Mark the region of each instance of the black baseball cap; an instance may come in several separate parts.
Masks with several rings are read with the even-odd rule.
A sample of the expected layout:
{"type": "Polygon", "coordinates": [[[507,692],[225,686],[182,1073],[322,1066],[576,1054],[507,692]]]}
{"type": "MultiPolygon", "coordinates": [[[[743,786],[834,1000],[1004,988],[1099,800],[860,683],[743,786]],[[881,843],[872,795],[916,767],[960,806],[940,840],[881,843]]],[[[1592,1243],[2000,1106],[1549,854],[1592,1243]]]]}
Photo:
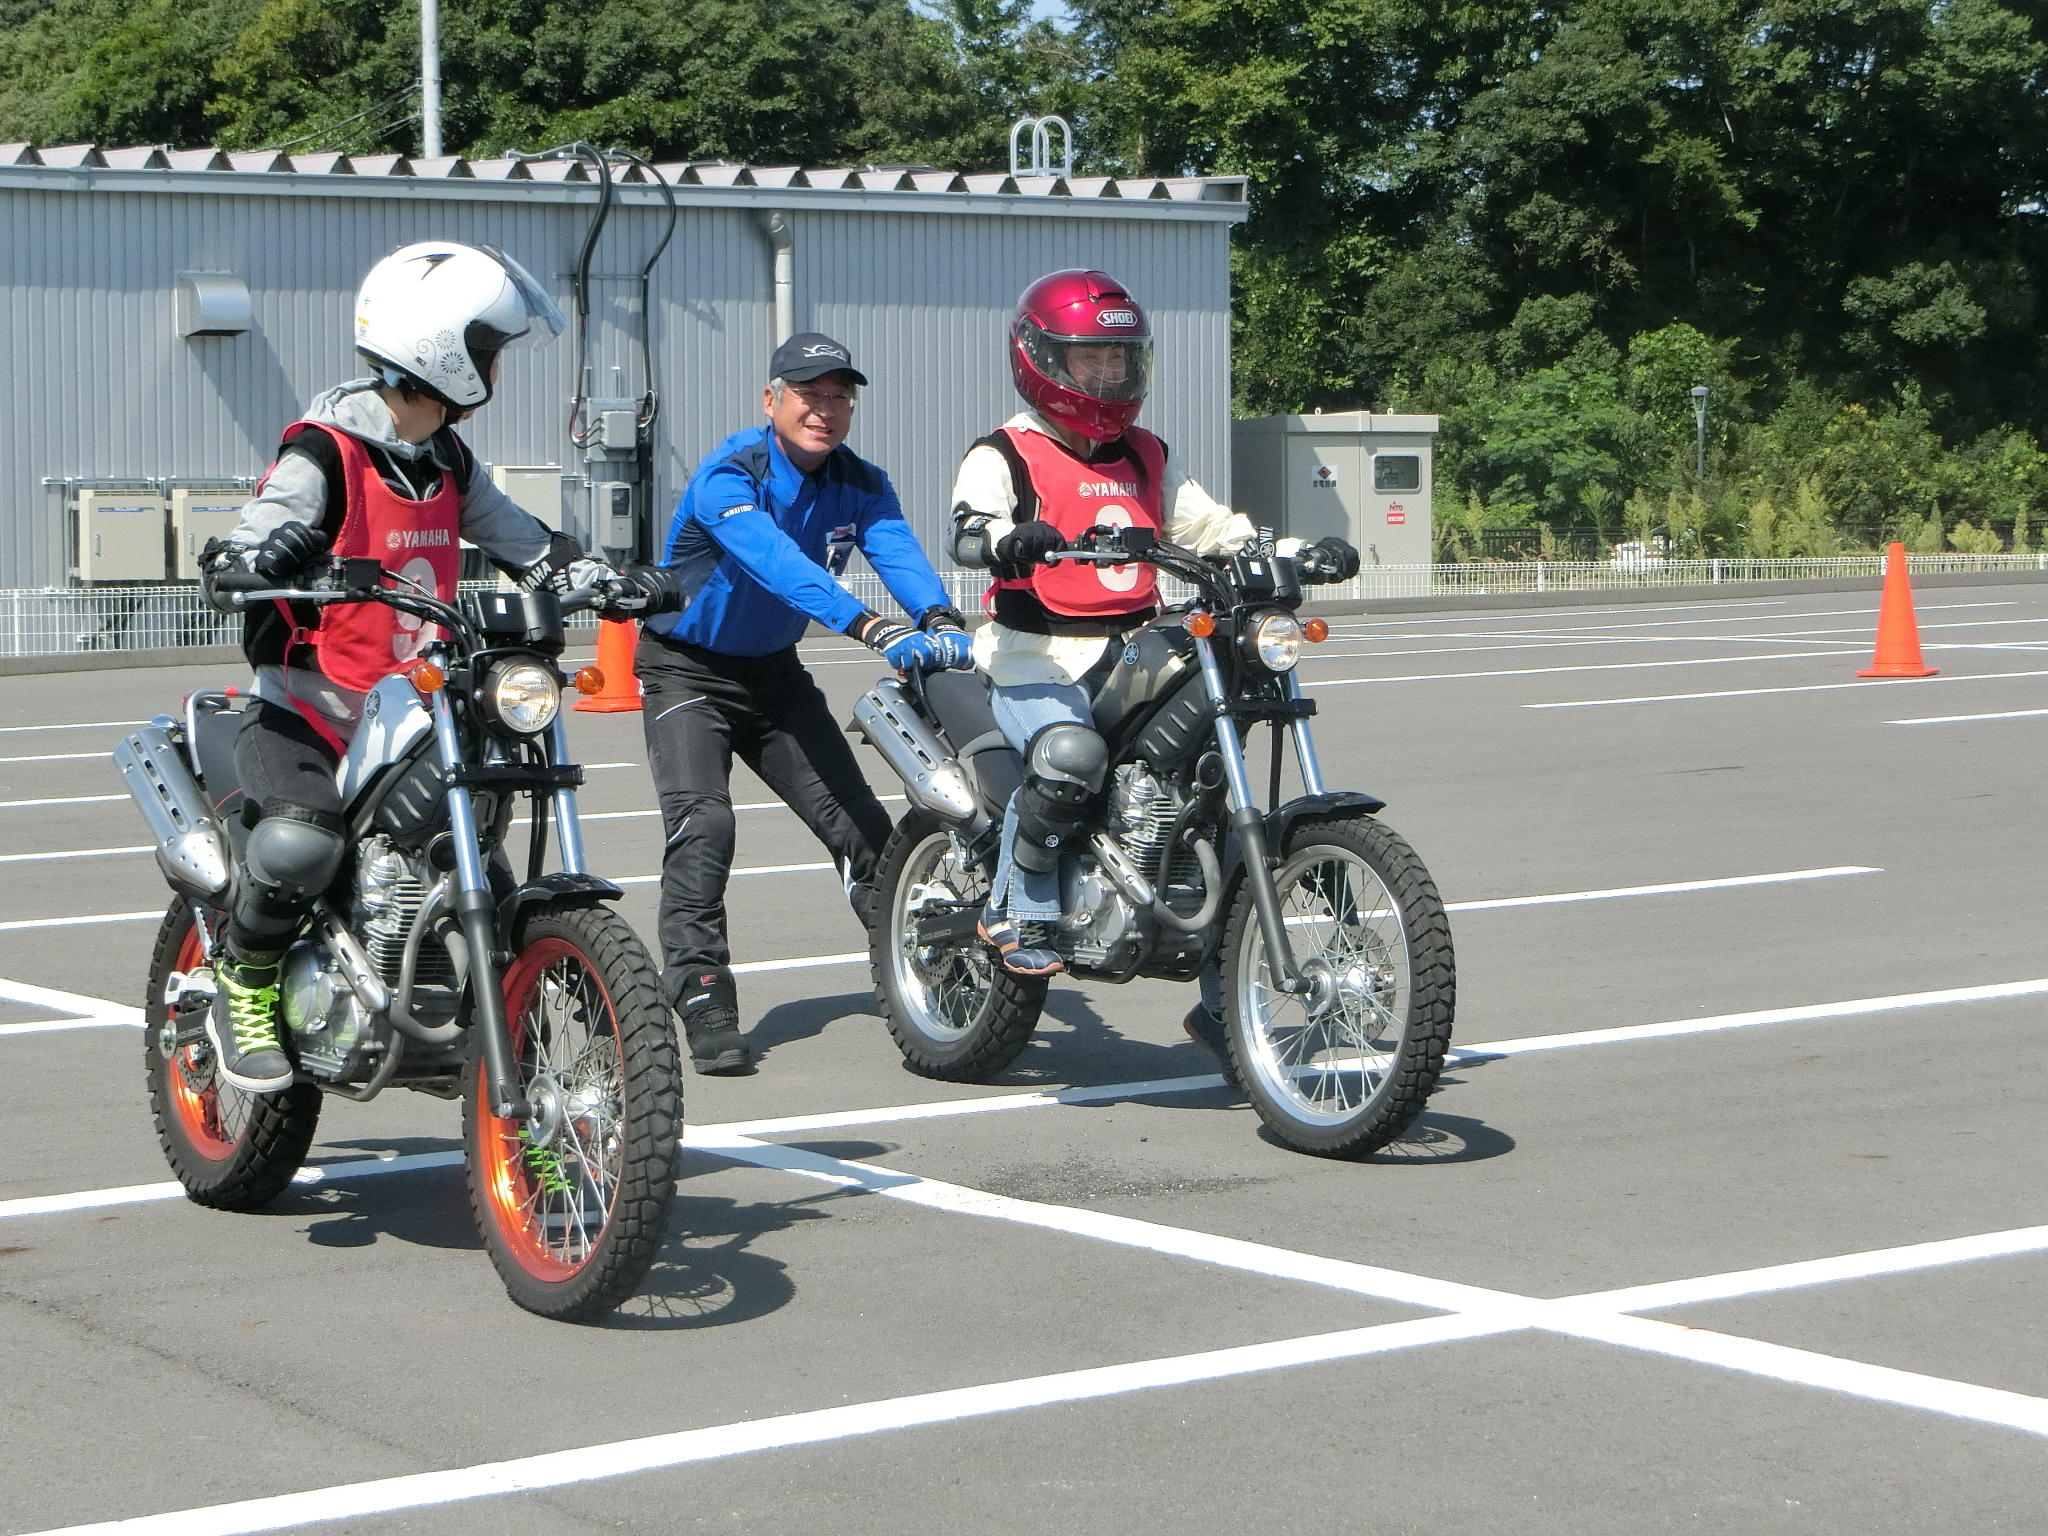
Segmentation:
{"type": "Polygon", "coordinates": [[[847,373],[856,385],[867,386],[868,379],[854,367],[848,349],[842,344],[820,333],[807,332],[794,335],[777,347],[771,360],[769,376],[793,383],[805,382],[835,372],[847,373]]]}

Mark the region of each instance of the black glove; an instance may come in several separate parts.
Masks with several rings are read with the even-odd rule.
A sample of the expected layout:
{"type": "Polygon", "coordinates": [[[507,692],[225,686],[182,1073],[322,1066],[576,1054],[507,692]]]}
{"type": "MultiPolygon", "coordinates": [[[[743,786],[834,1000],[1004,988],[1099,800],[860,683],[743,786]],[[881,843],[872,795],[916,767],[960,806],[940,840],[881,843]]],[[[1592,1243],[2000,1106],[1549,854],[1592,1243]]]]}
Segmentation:
{"type": "Polygon", "coordinates": [[[1030,519],[1017,524],[997,542],[994,552],[998,561],[1007,565],[1027,566],[1043,563],[1047,555],[1063,547],[1064,541],[1057,529],[1040,519],[1030,519]]]}
{"type": "Polygon", "coordinates": [[[330,543],[328,536],[310,525],[294,521],[288,521],[272,531],[250,557],[249,566],[256,574],[278,586],[286,586],[295,583],[303,572],[326,552],[330,543]]]}
{"type": "Polygon", "coordinates": [[[616,577],[606,603],[598,610],[603,617],[615,619],[638,618],[679,610],[684,606],[682,593],[673,573],[666,568],[646,565],[634,565],[616,577]]]}
{"type": "Polygon", "coordinates": [[[1328,536],[1302,549],[1297,556],[1298,567],[1304,580],[1311,583],[1324,584],[1346,581],[1356,576],[1360,567],[1359,553],[1352,544],[1338,536],[1328,536]]]}

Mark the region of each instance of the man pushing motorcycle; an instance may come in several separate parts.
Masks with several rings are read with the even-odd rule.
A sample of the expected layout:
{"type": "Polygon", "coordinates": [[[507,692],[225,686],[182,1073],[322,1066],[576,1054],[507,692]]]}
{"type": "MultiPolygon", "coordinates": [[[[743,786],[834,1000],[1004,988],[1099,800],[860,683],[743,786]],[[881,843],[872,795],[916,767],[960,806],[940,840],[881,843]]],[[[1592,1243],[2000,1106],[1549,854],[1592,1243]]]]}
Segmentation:
{"type": "MultiPolygon", "coordinates": [[[[1258,536],[1252,521],[1213,499],[1177,462],[1165,441],[1134,424],[1149,390],[1154,342],[1144,310],[1108,273],[1074,268],[1032,282],[1018,301],[1009,333],[1012,382],[1030,407],[972,446],[960,466],[953,493],[953,552],[957,561],[992,573],[985,604],[994,622],[976,635],[974,660],[989,674],[994,718],[1027,770],[1004,815],[1001,855],[978,927],[1010,973],[1042,977],[1065,969],[1057,944],[1062,849],[1085,832],[1089,805],[1103,789],[1110,753],[1092,724],[1091,695],[1120,640],[1159,613],[1155,574],[1148,564],[1048,563],[1048,557],[1097,525],[1138,529],[1204,556],[1226,556],[1258,536]]],[[[1201,1000],[1183,1022],[1190,1036],[1225,1060],[1219,973],[1213,962],[1201,974],[1201,1000]]],[[[1348,542],[1321,540],[1331,564],[1355,574],[1358,557],[1348,542]]]]}
{"type": "MultiPolygon", "coordinates": [[[[203,587],[228,571],[247,571],[286,587],[324,556],[369,558],[446,603],[455,599],[460,539],[468,539],[528,589],[600,586],[616,614],[639,613],[666,600],[673,587],[659,571],[621,575],[520,508],[489,481],[454,426],[492,398],[501,350],[540,326],[551,337],[565,325],[559,309],[521,264],[491,248],[431,240],[406,246],[372,266],[356,298],[354,341],[372,374],[324,391],[284,433],[277,457],[231,534],[202,552],[203,587]]],[[[226,1081],[255,1094],[287,1088],[294,1072],[277,1034],[278,964],[302,917],[335,877],[347,849],[334,770],[362,718],[363,697],[381,678],[404,667],[433,637],[430,626],[381,604],[325,608],[279,602],[247,613],[242,649],[256,670],[253,697],[235,744],[236,770],[255,821],[235,873],[208,1032],[226,1081]]]]}

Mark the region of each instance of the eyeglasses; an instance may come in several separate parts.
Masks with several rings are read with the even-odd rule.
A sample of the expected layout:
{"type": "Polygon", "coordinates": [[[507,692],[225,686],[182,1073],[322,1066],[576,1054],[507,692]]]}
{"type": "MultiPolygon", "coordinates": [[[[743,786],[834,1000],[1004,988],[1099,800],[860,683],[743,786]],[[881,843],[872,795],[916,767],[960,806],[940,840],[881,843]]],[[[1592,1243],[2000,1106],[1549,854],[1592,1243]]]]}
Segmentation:
{"type": "Polygon", "coordinates": [[[842,391],[820,391],[791,386],[790,391],[809,409],[823,414],[851,411],[856,403],[856,396],[842,391]]]}

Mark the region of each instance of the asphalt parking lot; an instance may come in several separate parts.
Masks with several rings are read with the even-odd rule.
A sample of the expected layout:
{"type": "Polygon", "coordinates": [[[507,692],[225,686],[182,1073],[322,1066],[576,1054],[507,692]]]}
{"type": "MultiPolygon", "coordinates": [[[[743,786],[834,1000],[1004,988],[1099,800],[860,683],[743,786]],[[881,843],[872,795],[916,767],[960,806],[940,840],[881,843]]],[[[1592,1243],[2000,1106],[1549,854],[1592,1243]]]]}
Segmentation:
{"type": "MultiPolygon", "coordinates": [[[[2048,584],[1947,586],[1917,594],[1930,680],[1861,683],[1877,615],[1872,591],[1350,617],[1304,668],[1328,780],[1379,794],[1450,902],[1459,968],[1458,1059],[1411,1139],[1360,1165],[1283,1151],[1180,1033],[1184,988],[1057,985],[1047,1024],[1011,1073],[978,1088],[910,1076],[868,1006],[863,939],[816,844],[745,775],[731,925],[758,1075],[686,1082],[689,1130],[672,1232],[643,1297],[602,1327],[546,1324],[508,1303],[468,1221],[454,1105],[406,1094],[326,1107],[309,1179],[260,1216],[203,1211],[171,1187],[146,1111],[136,1007],[163,891],[107,754],[116,733],[232,667],[0,678],[0,1527],[9,1532],[453,1531],[1199,1532],[2039,1532],[2048,1486],[2048,1365],[2038,1344],[2048,1276],[2038,1129],[2048,1119],[2043,754],[2048,742],[2048,584]]],[[[651,934],[659,837],[636,716],[575,716],[591,867],[628,883],[627,918],[651,934]]],[[[827,642],[806,649],[838,705],[877,675],[867,653],[827,642]]]]}

